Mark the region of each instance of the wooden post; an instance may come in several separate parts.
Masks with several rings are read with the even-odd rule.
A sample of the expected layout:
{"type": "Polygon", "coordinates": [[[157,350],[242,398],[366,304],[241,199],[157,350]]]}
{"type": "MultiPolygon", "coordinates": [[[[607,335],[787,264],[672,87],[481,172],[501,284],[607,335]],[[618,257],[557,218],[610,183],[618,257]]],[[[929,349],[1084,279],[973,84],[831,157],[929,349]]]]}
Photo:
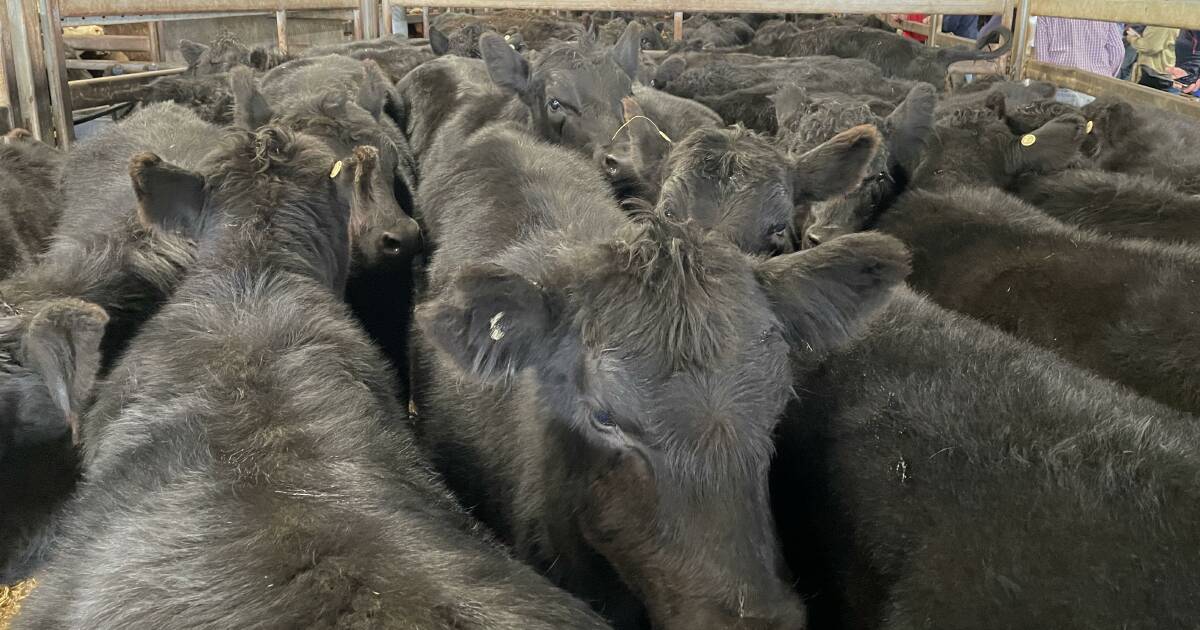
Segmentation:
{"type": "Polygon", "coordinates": [[[380,7],[380,23],[381,35],[385,35],[389,36],[395,33],[395,26],[392,14],[392,5],[391,0],[381,0],[380,7]]]}
{"type": "Polygon", "coordinates": [[[360,0],[360,12],[364,39],[372,39],[378,36],[378,28],[379,20],[376,13],[378,9],[378,0],[360,0]]]}
{"type": "Polygon", "coordinates": [[[58,147],[69,148],[74,139],[73,109],[67,76],[65,48],[63,43],[62,24],[59,0],[38,0],[38,7],[46,74],[51,110],[51,119],[56,132],[58,147]]]}
{"type": "Polygon", "coordinates": [[[929,24],[930,28],[926,43],[930,47],[936,47],[938,44],[938,40],[941,34],[943,14],[935,14],[930,16],[929,17],[929,24]]]}
{"type": "Polygon", "coordinates": [[[364,37],[363,22],[363,17],[360,9],[352,9],[353,19],[353,39],[358,40],[362,40],[364,37]]]}
{"type": "Polygon", "coordinates": [[[1014,43],[1011,55],[1012,64],[1009,70],[1011,77],[1015,80],[1024,77],[1024,67],[1028,56],[1031,37],[1030,18],[1031,0],[1018,0],[1016,18],[1014,25],[1014,43]]]}
{"type": "Polygon", "coordinates": [[[673,17],[673,41],[682,41],[683,37],[683,13],[679,11],[675,11],[673,17]]]}
{"type": "Polygon", "coordinates": [[[13,36],[13,29],[10,25],[9,14],[7,10],[0,11],[0,61],[3,65],[0,69],[0,73],[3,83],[0,87],[3,91],[0,97],[8,108],[11,119],[10,124],[17,126],[22,126],[21,102],[16,65],[14,61],[13,36]]]}
{"type": "Polygon", "coordinates": [[[425,39],[429,39],[430,28],[429,7],[422,7],[422,35],[425,39]]]}
{"type": "Polygon", "coordinates": [[[52,127],[43,49],[41,42],[37,0],[18,0],[5,2],[12,40],[19,96],[18,100],[22,117],[18,123],[44,142],[52,142],[52,127]]]}
{"type": "Polygon", "coordinates": [[[152,61],[157,62],[161,62],[164,58],[164,51],[162,45],[162,21],[155,21],[147,23],[150,42],[150,56],[152,61]]]}
{"type": "Polygon", "coordinates": [[[286,9],[281,9],[276,11],[275,16],[276,21],[277,47],[280,53],[285,55],[288,53],[287,14],[286,9]]]}

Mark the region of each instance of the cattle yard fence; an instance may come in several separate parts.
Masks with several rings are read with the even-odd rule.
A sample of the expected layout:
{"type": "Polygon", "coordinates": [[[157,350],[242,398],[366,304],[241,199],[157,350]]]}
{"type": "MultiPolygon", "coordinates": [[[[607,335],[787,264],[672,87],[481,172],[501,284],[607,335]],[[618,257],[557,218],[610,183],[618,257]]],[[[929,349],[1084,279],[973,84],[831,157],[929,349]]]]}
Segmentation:
{"type": "MultiPolygon", "coordinates": [[[[6,9],[0,16],[0,71],[3,75],[1,98],[9,106],[12,123],[28,128],[40,138],[68,146],[74,137],[72,112],[129,100],[147,81],[181,72],[182,68],[159,69],[146,63],[129,74],[68,81],[67,69],[104,66],[65,58],[64,25],[150,22],[149,37],[121,36],[84,37],[80,44],[100,49],[138,50],[162,55],[155,26],[163,20],[196,19],[242,15],[275,15],[278,48],[288,50],[288,12],[350,12],[356,38],[367,39],[392,30],[393,0],[6,0],[6,9]]],[[[1030,59],[1031,16],[1051,16],[1200,29],[1200,0],[421,0],[421,17],[427,32],[430,9],[509,9],[673,13],[675,38],[681,36],[683,12],[824,13],[874,14],[885,13],[925,13],[933,16],[929,24],[905,23],[903,28],[928,35],[927,45],[968,44],[966,40],[940,32],[941,14],[1001,14],[1014,33],[1014,45],[1007,62],[1010,77],[1043,80],[1094,95],[1111,95],[1188,116],[1200,117],[1200,102],[1124,81],[1030,59]]]]}

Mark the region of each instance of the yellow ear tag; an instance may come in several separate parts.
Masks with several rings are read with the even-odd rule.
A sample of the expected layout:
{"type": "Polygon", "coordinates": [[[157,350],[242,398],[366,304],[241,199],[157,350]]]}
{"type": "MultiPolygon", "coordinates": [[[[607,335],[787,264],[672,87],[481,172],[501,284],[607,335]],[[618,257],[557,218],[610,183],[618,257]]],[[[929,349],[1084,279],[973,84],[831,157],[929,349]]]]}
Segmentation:
{"type": "Polygon", "coordinates": [[[511,41],[511,35],[506,35],[505,34],[504,39],[506,42],[511,41]]]}
{"type": "Polygon", "coordinates": [[[1086,133],[1091,134],[1094,128],[1094,121],[1089,120],[1086,125],[1086,133]]]}
{"type": "Polygon", "coordinates": [[[329,176],[331,178],[335,178],[339,175],[343,168],[343,163],[340,159],[333,166],[329,176]]]}
{"type": "Polygon", "coordinates": [[[1025,147],[1029,147],[1035,144],[1038,138],[1033,134],[1025,134],[1021,139],[1021,145],[1025,147]]]}

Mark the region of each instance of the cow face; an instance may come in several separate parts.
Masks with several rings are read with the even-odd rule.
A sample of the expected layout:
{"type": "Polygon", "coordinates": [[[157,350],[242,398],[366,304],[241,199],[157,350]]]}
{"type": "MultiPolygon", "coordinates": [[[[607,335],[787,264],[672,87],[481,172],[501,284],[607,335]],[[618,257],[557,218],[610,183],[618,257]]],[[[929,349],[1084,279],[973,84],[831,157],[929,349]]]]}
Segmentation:
{"type": "Polygon", "coordinates": [[[690,224],[680,225],[649,214],[637,216],[612,241],[562,248],[530,265],[517,262],[466,267],[439,297],[417,308],[418,326],[440,355],[465,377],[492,385],[520,388],[521,408],[534,414],[551,447],[531,455],[548,471],[547,500],[561,520],[548,526],[555,539],[579,539],[605,559],[646,604],[657,628],[727,627],[802,628],[804,615],[784,576],[769,510],[767,479],[774,427],[791,393],[790,355],[820,353],[839,344],[907,272],[907,254],[897,241],[881,235],[855,235],[842,245],[762,260],[749,257],[719,237],[690,224]]]}
{"type": "Polygon", "coordinates": [[[233,68],[250,64],[251,50],[235,38],[229,33],[225,32],[220,34],[210,45],[206,45],[184,39],[180,41],[180,50],[188,66],[189,73],[198,76],[215,74],[227,72],[233,68]]]}
{"type": "Polygon", "coordinates": [[[616,44],[611,49],[598,49],[586,38],[580,42],[556,44],[546,49],[532,66],[497,33],[485,33],[480,40],[481,53],[494,83],[515,90],[531,110],[534,127],[542,137],[554,143],[578,149],[589,157],[606,146],[622,124],[622,98],[632,95],[632,82],[639,70],[640,25],[635,22],[629,25],[616,44]]]}
{"type": "MultiPolygon", "coordinates": [[[[820,106],[814,106],[802,115],[810,122],[799,121],[780,112],[781,129],[794,129],[798,126],[804,131],[821,133],[821,120],[828,120],[830,116],[840,115],[839,124],[859,124],[874,120],[883,136],[884,141],[859,185],[846,193],[813,206],[803,230],[803,247],[812,247],[844,235],[869,228],[877,216],[887,208],[904,189],[911,174],[918,166],[933,127],[937,93],[931,85],[919,84],[912,89],[906,98],[888,117],[881,120],[864,106],[857,109],[857,117],[844,118],[849,112],[841,107],[838,115],[820,106]]],[[[794,99],[781,94],[777,99],[777,107],[786,108],[794,99]]]]}
{"type": "Polygon", "coordinates": [[[845,192],[860,182],[879,145],[879,135],[873,127],[865,126],[849,130],[796,157],[785,157],[767,138],[740,128],[696,131],[672,148],[657,209],[664,217],[676,221],[692,220],[704,228],[720,233],[746,252],[764,254],[781,253],[791,251],[795,228],[795,209],[845,192]]]}

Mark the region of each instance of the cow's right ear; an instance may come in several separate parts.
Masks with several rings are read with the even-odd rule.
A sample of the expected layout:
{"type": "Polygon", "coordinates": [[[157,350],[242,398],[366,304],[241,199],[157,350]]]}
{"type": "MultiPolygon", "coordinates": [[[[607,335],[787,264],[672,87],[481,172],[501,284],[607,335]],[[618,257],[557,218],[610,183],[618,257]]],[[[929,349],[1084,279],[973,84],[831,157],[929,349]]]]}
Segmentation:
{"type": "Polygon", "coordinates": [[[510,88],[522,95],[528,90],[530,70],[528,61],[509,44],[498,32],[486,32],[480,36],[480,51],[491,79],[497,85],[510,88]]]}
{"type": "Polygon", "coordinates": [[[236,126],[249,131],[253,131],[267,124],[273,118],[274,113],[259,90],[251,68],[240,66],[230,70],[230,84],[234,97],[234,122],[236,126]]]}
{"type": "Polygon", "coordinates": [[[197,236],[205,200],[205,180],[201,175],[165,162],[155,154],[146,152],[132,157],[129,170],[131,181],[138,203],[138,220],[146,227],[174,232],[184,235],[197,236]]]}
{"type": "Polygon", "coordinates": [[[687,69],[687,62],[682,56],[676,56],[667,59],[663,63],[659,65],[652,83],[655,88],[662,90],[668,85],[679,77],[687,69]]]}
{"type": "Polygon", "coordinates": [[[51,302],[33,315],[21,341],[21,363],[42,377],[51,399],[62,412],[74,440],[78,443],[79,416],[95,381],[101,358],[100,346],[108,316],[102,308],[94,304],[74,299],[65,299],[51,302]]]}
{"type": "Polygon", "coordinates": [[[812,249],[763,260],[757,264],[756,275],[776,314],[785,327],[785,337],[795,351],[821,353],[834,349],[850,340],[866,320],[889,300],[892,288],[901,283],[910,271],[909,253],[896,238],[876,233],[860,233],[847,235],[812,249]]]}
{"type": "Polygon", "coordinates": [[[774,104],[777,124],[780,128],[784,127],[786,122],[797,114],[799,110],[810,102],[806,90],[798,85],[785,85],[771,97],[774,104]]]}
{"type": "Polygon", "coordinates": [[[416,309],[416,323],[425,336],[439,349],[450,357],[462,372],[485,383],[500,383],[526,368],[543,363],[548,358],[554,343],[548,338],[553,332],[552,312],[546,295],[538,286],[516,273],[494,264],[465,267],[441,296],[416,309]]]}
{"type": "Polygon", "coordinates": [[[450,44],[449,38],[437,28],[430,26],[429,41],[433,53],[437,56],[443,56],[449,52],[450,44]]]}
{"type": "Polygon", "coordinates": [[[926,83],[920,83],[912,88],[904,100],[885,121],[883,130],[892,166],[900,166],[910,173],[915,171],[932,134],[935,122],[934,115],[937,103],[937,95],[934,87],[926,83]]]}
{"type": "Polygon", "coordinates": [[[185,39],[181,39],[179,43],[181,53],[185,61],[189,67],[195,66],[198,62],[203,53],[207,51],[209,47],[205,45],[185,39]]]}

